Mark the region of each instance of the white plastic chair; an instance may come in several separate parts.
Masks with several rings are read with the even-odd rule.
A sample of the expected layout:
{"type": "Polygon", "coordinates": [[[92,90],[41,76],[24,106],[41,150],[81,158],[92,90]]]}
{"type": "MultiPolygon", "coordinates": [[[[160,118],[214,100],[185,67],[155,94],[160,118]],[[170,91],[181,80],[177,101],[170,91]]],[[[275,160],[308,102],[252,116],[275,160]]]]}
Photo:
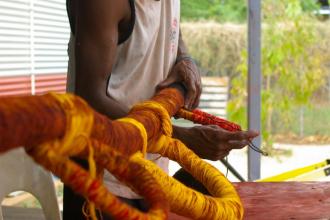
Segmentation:
{"type": "MultiPolygon", "coordinates": [[[[42,207],[46,220],[61,220],[61,215],[59,210],[59,206],[57,200],[54,183],[51,174],[38,165],[25,153],[23,149],[16,149],[0,156],[0,202],[10,193],[16,191],[25,191],[30,193],[36,197],[39,201],[42,207]]],[[[2,210],[0,205],[0,220],[3,220],[2,210]]]]}

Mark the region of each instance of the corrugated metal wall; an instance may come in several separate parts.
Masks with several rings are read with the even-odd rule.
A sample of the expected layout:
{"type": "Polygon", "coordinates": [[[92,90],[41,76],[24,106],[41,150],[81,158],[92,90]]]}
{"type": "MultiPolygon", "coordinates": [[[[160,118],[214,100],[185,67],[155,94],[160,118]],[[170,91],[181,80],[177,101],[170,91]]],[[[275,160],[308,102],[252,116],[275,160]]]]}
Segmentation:
{"type": "Polygon", "coordinates": [[[49,91],[53,91],[56,92],[61,93],[65,92],[66,82],[66,74],[39,74],[35,76],[35,83],[31,83],[31,76],[13,76],[3,77],[5,76],[0,77],[0,96],[7,96],[28,95],[32,94],[32,88],[33,84],[35,85],[34,92],[36,94],[43,94],[49,91]]]}
{"type": "Polygon", "coordinates": [[[66,13],[65,0],[0,0],[0,95],[39,94],[46,91],[65,91],[65,82],[67,67],[67,44],[70,32],[69,25],[66,13]]]}

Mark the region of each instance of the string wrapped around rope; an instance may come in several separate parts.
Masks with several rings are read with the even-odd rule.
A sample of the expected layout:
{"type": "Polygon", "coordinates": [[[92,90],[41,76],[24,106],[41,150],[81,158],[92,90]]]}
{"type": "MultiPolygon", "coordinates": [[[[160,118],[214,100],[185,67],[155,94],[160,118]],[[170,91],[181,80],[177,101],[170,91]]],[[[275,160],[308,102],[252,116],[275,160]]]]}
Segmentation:
{"type": "MultiPolygon", "coordinates": [[[[234,132],[241,131],[242,131],[242,129],[240,125],[234,123],[216,116],[210,114],[202,111],[198,109],[192,110],[194,111],[189,111],[185,109],[182,108],[177,112],[176,117],[178,118],[182,118],[193,122],[198,124],[205,125],[216,125],[228,131],[234,132]]],[[[263,155],[264,156],[268,156],[269,154],[255,146],[251,140],[250,139],[248,146],[253,150],[263,155]]]]}
{"type": "Polygon", "coordinates": [[[168,208],[179,214],[194,219],[243,219],[243,208],[240,200],[234,188],[221,172],[202,160],[179,141],[171,138],[172,128],[170,117],[176,113],[183,104],[183,97],[177,89],[170,88],[160,92],[150,101],[134,106],[128,116],[123,119],[112,121],[94,111],[80,98],[70,95],[47,95],[38,97],[2,98],[0,104],[0,154],[23,145],[28,153],[40,164],[61,178],[62,181],[97,207],[108,213],[116,219],[166,219],[168,208]],[[122,182],[126,184],[148,201],[150,205],[149,213],[143,213],[122,203],[105,188],[95,172],[96,170],[106,169],[113,174],[122,182]],[[158,153],[178,162],[208,189],[212,196],[207,196],[186,187],[163,172],[154,164],[143,157],[146,151],[152,153],[158,153]],[[69,158],[73,156],[89,159],[91,165],[95,164],[96,168],[86,171],[76,164],[69,158]],[[13,138],[13,131],[19,138],[13,138]]]}

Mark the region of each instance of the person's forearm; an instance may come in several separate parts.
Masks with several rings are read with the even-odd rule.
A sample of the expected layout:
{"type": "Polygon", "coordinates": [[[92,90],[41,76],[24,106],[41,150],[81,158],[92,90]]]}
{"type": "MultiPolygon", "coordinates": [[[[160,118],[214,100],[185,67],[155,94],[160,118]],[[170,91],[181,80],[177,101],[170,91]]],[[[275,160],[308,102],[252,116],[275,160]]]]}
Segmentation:
{"type": "Polygon", "coordinates": [[[107,95],[107,87],[112,67],[112,63],[117,44],[117,38],[111,36],[107,37],[90,35],[86,32],[77,35],[75,48],[76,56],[76,70],[75,93],[83,98],[97,111],[113,119],[123,117],[127,114],[129,109],[120,103],[114,100],[107,95]],[[105,37],[107,40],[102,42],[105,37]]]}
{"type": "Polygon", "coordinates": [[[76,69],[75,84],[75,93],[83,98],[97,111],[113,119],[124,117],[128,112],[128,108],[115,100],[110,98],[107,94],[108,83],[112,70],[112,68],[116,53],[119,35],[118,28],[119,22],[126,18],[130,13],[128,1],[89,1],[76,1],[75,20],[75,65],[76,69]]]}
{"type": "Polygon", "coordinates": [[[82,79],[78,77],[91,76],[98,72],[102,72],[100,73],[111,71],[111,67],[100,62],[100,57],[107,57],[108,53],[102,49],[92,49],[87,46],[80,46],[77,50],[76,63],[77,61],[76,70],[79,75],[84,70],[84,76],[78,75],[77,74],[76,78],[75,93],[83,98],[97,111],[108,116],[110,118],[114,119],[118,118],[123,117],[128,113],[128,108],[109,97],[106,93],[107,84],[108,80],[105,78],[101,85],[96,84],[93,80],[89,79],[90,77],[82,79]],[[90,51],[94,51],[95,54],[91,54],[90,51]],[[103,87],[103,89],[98,88],[99,86],[103,87]],[[89,53],[85,54],[87,50],[89,53]]]}
{"type": "Polygon", "coordinates": [[[111,119],[116,119],[124,117],[128,114],[129,110],[130,109],[108,96],[102,96],[104,95],[100,96],[95,96],[95,98],[87,100],[86,100],[96,111],[107,116],[111,119]]]}

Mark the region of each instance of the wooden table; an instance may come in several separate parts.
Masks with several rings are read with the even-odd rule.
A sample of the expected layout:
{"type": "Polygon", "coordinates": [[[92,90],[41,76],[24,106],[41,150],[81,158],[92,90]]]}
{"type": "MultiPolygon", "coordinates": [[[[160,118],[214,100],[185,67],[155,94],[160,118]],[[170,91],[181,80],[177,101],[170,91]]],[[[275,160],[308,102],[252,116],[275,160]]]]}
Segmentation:
{"type": "MultiPolygon", "coordinates": [[[[236,183],[234,184],[240,195],[245,208],[245,220],[330,220],[330,182],[289,182],[267,183],[245,182],[247,183],[236,183]]],[[[169,220],[186,220],[188,219],[172,214],[171,214],[169,220]]]]}
{"type": "MultiPolygon", "coordinates": [[[[234,183],[242,199],[245,209],[245,220],[330,220],[330,182],[293,182],[265,183],[248,182],[246,183],[234,183]]],[[[7,207],[3,207],[5,220],[40,220],[44,219],[41,209],[28,209],[7,207]]],[[[169,220],[189,220],[171,213],[169,216],[169,220]]]]}

